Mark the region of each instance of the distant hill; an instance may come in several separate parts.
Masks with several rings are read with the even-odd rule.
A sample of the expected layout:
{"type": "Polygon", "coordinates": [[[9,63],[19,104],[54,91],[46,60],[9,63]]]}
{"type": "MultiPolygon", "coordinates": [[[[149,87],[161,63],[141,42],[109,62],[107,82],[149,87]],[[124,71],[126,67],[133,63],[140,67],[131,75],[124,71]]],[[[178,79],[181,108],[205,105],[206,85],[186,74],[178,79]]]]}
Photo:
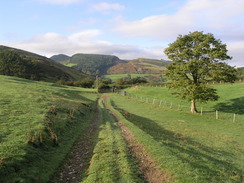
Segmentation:
{"type": "Polygon", "coordinates": [[[166,71],[166,65],[167,65],[171,62],[169,61],[161,60],[140,58],[132,60],[122,60],[115,56],[109,55],[87,54],[76,54],[71,57],[62,54],[56,55],[55,55],[50,58],[57,62],[58,62],[82,71],[83,72],[94,75],[118,74],[160,74],[166,71]]]}
{"type": "Polygon", "coordinates": [[[119,63],[125,63],[125,61],[120,60],[118,57],[110,55],[90,54],[83,54],[79,53],[74,55],[67,60],[68,57],[62,54],[53,56],[50,58],[57,62],[59,62],[86,73],[88,74],[97,75],[102,75],[107,74],[107,70],[111,67],[119,63]]]}
{"type": "Polygon", "coordinates": [[[71,57],[68,56],[63,54],[58,54],[60,55],[55,55],[49,58],[55,61],[60,63],[65,64],[69,62],[71,57]]]}
{"type": "Polygon", "coordinates": [[[151,74],[160,74],[166,71],[166,66],[171,62],[169,61],[153,59],[137,58],[139,59],[130,60],[126,63],[120,63],[108,69],[107,73],[110,74],[151,74]]]}
{"type": "MultiPolygon", "coordinates": [[[[81,80],[89,76],[79,71],[69,67],[67,67],[52,60],[34,53],[14,48],[4,46],[0,46],[0,52],[5,58],[9,55],[16,56],[17,60],[21,60],[21,61],[17,67],[22,68],[21,64],[25,66],[26,65],[28,65],[24,68],[26,72],[31,72],[30,70],[34,67],[38,73],[36,73],[37,78],[31,78],[31,75],[30,78],[23,76],[24,78],[37,80],[41,80],[45,81],[54,82],[58,80],[71,81],[77,80],[81,80]],[[28,66],[31,65],[32,67],[28,66]],[[25,63],[28,62],[28,64],[25,63]]],[[[10,67],[3,68],[4,65],[0,66],[0,71],[2,68],[2,73],[0,73],[0,74],[7,75],[12,75],[13,72],[5,72],[6,69],[13,69],[10,67]]],[[[2,63],[4,61],[3,57],[2,59],[2,63]]],[[[13,76],[18,76],[19,78],[18,74],[13,76]]]]}

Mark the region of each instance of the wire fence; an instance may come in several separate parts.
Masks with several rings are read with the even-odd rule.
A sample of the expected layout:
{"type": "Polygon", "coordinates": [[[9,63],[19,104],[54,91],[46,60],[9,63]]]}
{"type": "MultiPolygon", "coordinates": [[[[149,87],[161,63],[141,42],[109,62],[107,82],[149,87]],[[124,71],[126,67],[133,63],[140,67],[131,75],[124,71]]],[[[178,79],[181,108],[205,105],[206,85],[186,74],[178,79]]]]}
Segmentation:
{"type": "MultiPolygon", "coordinates": [[[[180,104],[176,104],[171,102],[166,101],[155,98],[152,98],[129,93],[125,91],[121,90],[115,90],[114,93],[119,93],[120,95],[135,99],[138,101],[154,105],[160,107],[164,107],[180,111],[189,112],[190,110],[190,106],[185,106],[180,104]]],[[[227,120],[234,123],[239,122],[244,122],[244,115],[233,113],[228,113],[211,109],[205,109],[201,107],[197,114],[198,115],[205,116],[210,118],[214,118],[220,120],[227,120]]]]}

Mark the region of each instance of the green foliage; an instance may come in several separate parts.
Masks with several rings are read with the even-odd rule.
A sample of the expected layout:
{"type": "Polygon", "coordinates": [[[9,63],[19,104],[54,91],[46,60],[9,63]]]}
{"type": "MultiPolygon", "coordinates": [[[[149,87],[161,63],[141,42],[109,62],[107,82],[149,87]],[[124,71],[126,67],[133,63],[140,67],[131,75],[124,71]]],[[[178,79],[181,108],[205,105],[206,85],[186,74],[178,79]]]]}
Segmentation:
{"type": "MultiPolygon", "coordinates": [[[[197,31],[184,36],[180,35],[175,42],[171,43],[168,48],[165,49],[165,53],[173,62],[167,66],[168,71],[165,75],[170,79],[169,88],[177,89],[177,92],[175,92],[178,96],[185,99],[192,100],[194,105],[195,100],[206,101],[213,100],[217,100],[218,98],[216,91],[208,86],[207,83],[211,81],[215,81],[234,82],[236,79],[235,71],[236,72],[235,68],[232,67],[221,61],[231,59],[231,57],[227,55],[226,45],[219,40],[215,39],[212,34],[203,34],[203,32],[197,32],[197,31]]],[[[196,112],[196,109],[193,105],[192,112],[196,112]]]]}
{"type": "Polygon", "coordinates": [[[147,80],[144,78],[143,77],[129,78],[125,77],[127,78],[121,78],[116,81],[115,85],[130,85],[134,84],[147,83],[147,80]]]}
{"type": "Polygon", "coordinates": [[[74,86],[76,86],[86,88],[92,88],[92,87],[94,83],[94,79],[88,78],[87,78],[83,79],[84,80],[74,82],[74,86]]]}
{"type": "Polygon", "coordinates": [[[243,81],[244,77],[244,67],[239,67],[241,68],[237,68],[237,77],[238,79],[242,79],[243,81]]]}
{"type": "Polygon", "coordinates": [[[12,51],[4,50],[2,51],[0,51],[0,74],[2,75],[15,76],[23,78],[37,80],[40,78],[39,74],[40,70],[36,62],[32,62],[31,60],[27,58],[23,58],[17,54],[12,51]]]}

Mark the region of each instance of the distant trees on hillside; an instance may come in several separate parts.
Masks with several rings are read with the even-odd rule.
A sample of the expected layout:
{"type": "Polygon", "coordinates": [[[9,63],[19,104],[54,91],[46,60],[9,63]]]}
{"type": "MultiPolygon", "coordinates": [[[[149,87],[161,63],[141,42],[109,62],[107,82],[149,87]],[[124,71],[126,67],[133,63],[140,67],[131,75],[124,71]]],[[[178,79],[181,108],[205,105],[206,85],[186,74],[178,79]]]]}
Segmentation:
{"type": "Polygon", "coordinates": [[[16,53],[12,52],[14,51],[5,50],[4,51],[0,51],[0,74],[3,75],[14,76],[29,79],[35,80],[39,80],[40,76],[39,75],[39,69],[38,65],[26,57],[22,57],[16,53]]]}
{"type": "Polygon", "coordinates": [[[72,67],[75,68],[82,71],[82,72],[93,75],[100,75],[105,74],[108,68],[116,64],[116,63],[121,60],[118,57],[109,55],[104,55],[86,54],[74,54],[70,59],[70,63],[76,64],[76,65],[72,67]]]}
{"type": "Polygon", "coordinates": [[[238,79],[242,79],[243,81],[244,77],[244,67],[239,67],[241,68],[237,68],[237,75],[238,79]]]}

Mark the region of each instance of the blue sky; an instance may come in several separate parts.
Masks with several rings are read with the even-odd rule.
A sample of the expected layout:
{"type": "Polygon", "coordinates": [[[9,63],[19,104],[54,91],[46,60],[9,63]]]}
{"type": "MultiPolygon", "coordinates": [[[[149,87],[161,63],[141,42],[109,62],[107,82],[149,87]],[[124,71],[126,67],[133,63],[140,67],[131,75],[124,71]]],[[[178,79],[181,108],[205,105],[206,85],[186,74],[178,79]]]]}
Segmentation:
{"type": "Polygon", "coordinates": [[[109,54],[116,55],[122,59],[145,58],[167,59],[163,52],[170,42],[174,42],[179,34],[183,35],[195,31],[204,31],[204,33],[212,33],[217,39],[221,39],[223,43],[226,43],[229,54],[233,59],[227,62],[231,65],[239,67],[244,66],[244,1],[240,0],[146,0],[139,1],[125,0],[11,0],[1,1],[0,12],[0,44],[14,47],[34,52],[49,57],[55,54],[63,54],[72,55],[76,53],[86,53],[109,54]]]}

